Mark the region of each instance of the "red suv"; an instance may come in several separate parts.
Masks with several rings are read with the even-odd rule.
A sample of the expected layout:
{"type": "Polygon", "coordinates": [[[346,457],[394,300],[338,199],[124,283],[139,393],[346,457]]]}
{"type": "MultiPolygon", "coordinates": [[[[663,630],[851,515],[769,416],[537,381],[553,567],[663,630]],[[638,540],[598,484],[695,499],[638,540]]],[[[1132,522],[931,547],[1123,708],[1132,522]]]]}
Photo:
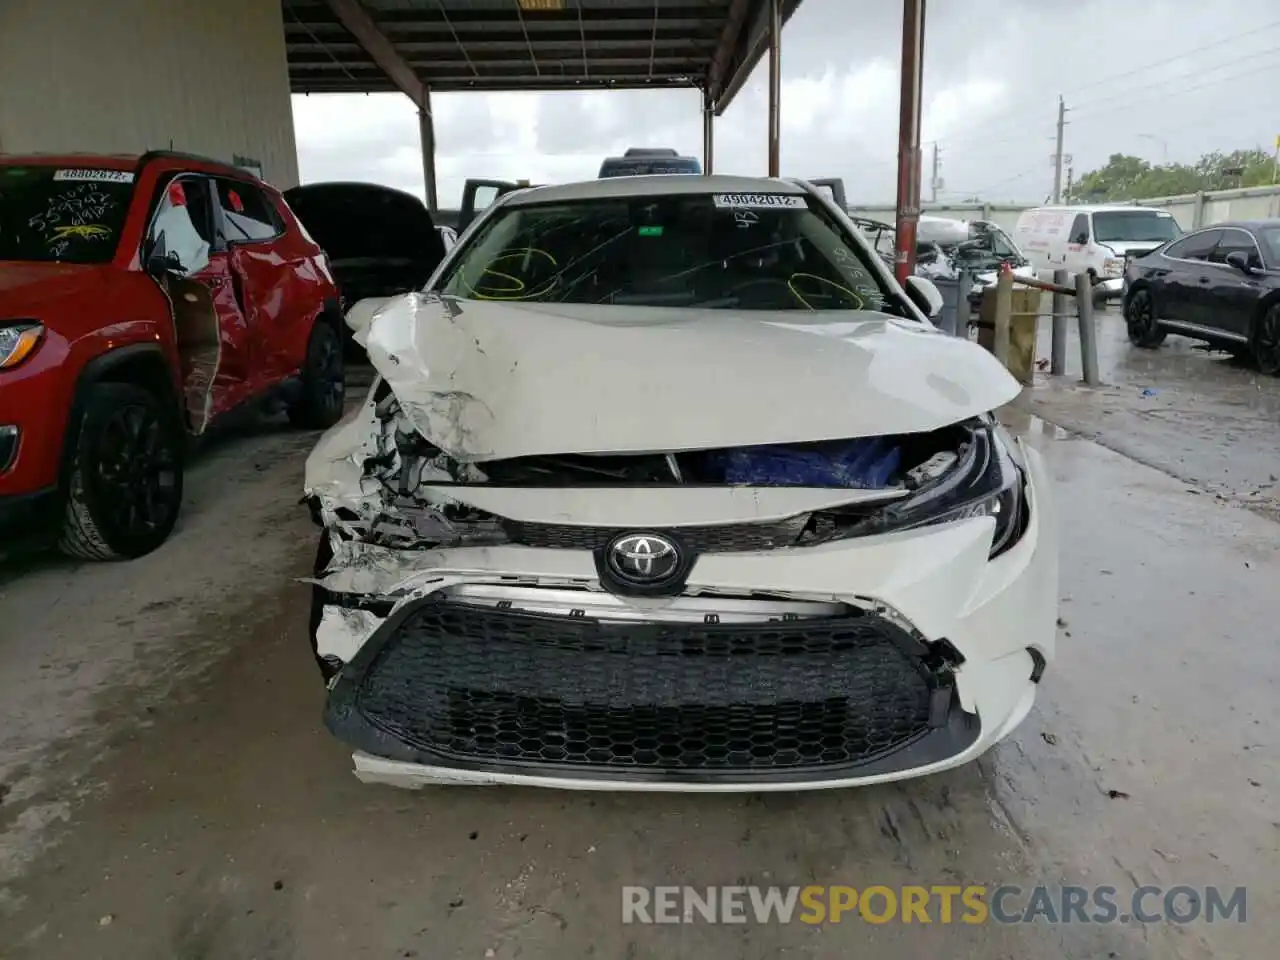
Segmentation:
{"type": "Polygon", "coordinates": [[[338,421],[344,405],[340,299],[324,253],[299,223],[278,191],[237,167],[170,151],[140,156],[0,156],[0,546],[19,534],[56,530],[63,551],[85,559],[132,558],[156,549],[173,529],[182,500],[183,464],[188,437],[201,435],[214,420],[249,401],[266,400],[283,406],[296,425],[320,429],[338,421]]]}

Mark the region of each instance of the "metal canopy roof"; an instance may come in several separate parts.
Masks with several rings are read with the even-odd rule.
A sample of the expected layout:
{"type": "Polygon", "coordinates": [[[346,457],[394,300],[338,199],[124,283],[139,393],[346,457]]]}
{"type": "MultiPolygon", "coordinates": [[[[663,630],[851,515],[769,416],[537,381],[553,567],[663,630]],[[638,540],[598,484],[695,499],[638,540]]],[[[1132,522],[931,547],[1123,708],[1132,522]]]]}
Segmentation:
{"type": "MultiPolygon", "coordinates": [[[[415,82],[430,91],[695,88],[706,90],[717,114],[722,113],[768,47],[769,0],[282,0],[290,83],[294,93],[362,93],[400,90],[412,96],[415,82]]],[[[796,11],[802,0],[779,0],[782,23],[796,11]]]]}

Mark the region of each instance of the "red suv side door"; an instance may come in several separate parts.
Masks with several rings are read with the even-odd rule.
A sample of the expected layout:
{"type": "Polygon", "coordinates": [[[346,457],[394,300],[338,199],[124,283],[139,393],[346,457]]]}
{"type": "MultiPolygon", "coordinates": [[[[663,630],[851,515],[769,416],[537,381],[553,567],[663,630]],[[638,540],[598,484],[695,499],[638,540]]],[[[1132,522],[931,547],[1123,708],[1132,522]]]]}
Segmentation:
{"type": "Polygon", "coordinates": [[[230,255],[218,235],[211,183],[205,175],[193,173],[180,173],[160,180],[143,248],[144,259],[168,259],[166,271],[157,271],[172,307],[178,351],[181,361],[185,400],[192,432],[201,434],[211,420],[245,400],[250,388],[248,377],[251,367],[250,333],[237,291],[230,255]]]}
{"type": "Polygon", "coordinates": [[[268,192],[255,184],[230,178],[214,179],[219,230],[229,252],[231,269],[248,323],[253,357],[249,378],[253,393],[263,392],[297,371],[303,362],[311,329],[331,286],[327,277],[318,277],[311,259],[312,249],[296,229],[292,229],[268,192]]]}

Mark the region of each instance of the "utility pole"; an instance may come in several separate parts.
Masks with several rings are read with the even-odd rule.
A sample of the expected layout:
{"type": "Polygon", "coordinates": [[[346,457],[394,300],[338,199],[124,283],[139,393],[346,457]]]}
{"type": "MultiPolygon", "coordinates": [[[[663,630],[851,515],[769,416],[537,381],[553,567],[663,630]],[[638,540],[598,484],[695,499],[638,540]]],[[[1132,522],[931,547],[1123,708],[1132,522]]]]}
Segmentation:
{"type": "Polygon", "coordinates": [[[1063,166],[1063,145],[1066,107],[1063,97],[1059,95],[1058,104],[1056,136],[1056,147],[1054,156],[1055,168],[1053,194],[1053,204],[1061,204],[1062,197],[1061,193],[1063,166]]]}
{"type": "Polygon", "coordinates": [[[932,145],[932,163],[931,186],[931,202],[936,204],[938,190],[941,184],[939,175],[940,171],[940,159],[938,142],[934,141],[932,145]]]}
{"type": "Polygon", "coordinates": [[[900,67],[900,104],[895,244],[895,277],[901,285],[914,273],[917,229],[920,214],[921,160],[920,140],[925,17],[926,0],[903,0],[903,37],[900,67]]]}
{"type": "Polygon", "coordinates": [[[1067,172],[1065,198],[1069,202],[1072,195],[1073,183],[1073,167],[1068,165],[1067,172]]]}

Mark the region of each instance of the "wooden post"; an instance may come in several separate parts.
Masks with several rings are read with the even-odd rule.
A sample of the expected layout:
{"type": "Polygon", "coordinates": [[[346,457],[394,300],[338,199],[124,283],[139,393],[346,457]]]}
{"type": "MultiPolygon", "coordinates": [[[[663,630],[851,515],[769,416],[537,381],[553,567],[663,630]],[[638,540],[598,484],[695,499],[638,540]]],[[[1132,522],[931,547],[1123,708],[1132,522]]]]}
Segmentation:
{"type": "Polygon", "coordinates": [[[1096,386],[1100,384],[1093,311],[1093,285],[1089,275],[1083,272],[1076,275],[1076,304],[1078,312],[1079,334],[1084,382],[1090,386],[1096,386]]]}
{"type": "MultiPolygon", "coordinates": [[[[1059,376],[1065,374],[1067,331],[1067,296],[1056,290],[1052,295],[1051,374],[1059,376]]],[[[1064,288],[1068,281],[1068,273],[1064,268],[1053,271],[1053,283],[1064,288]]]]}
{"type": "Polygon", "coordinates": [[[994,321],[993,353],[998,360],[1007,367],[1009,358],[1010,330],[1012,307],[1013,275],[1006,265],[1000,270],[996,285],[996,301],[994,321]]]}

